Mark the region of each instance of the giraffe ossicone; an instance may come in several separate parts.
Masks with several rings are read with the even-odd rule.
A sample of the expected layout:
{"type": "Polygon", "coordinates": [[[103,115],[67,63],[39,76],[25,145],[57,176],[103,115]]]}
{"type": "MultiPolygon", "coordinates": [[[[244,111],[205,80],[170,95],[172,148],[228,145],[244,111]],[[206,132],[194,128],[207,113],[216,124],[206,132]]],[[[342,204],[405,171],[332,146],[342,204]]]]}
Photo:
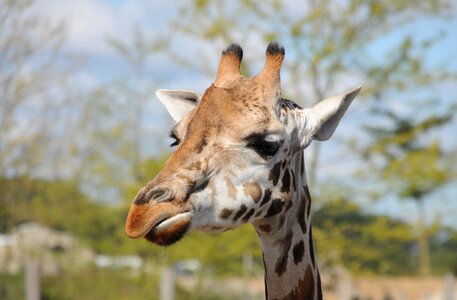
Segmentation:
{"type": "Polygon", "coordinates": [[[291,101],[281,98],[280,85],[280,69],[285,53],[284,48],[276,43],[270,43],[267,48],[264,69],[257,75],[247,79],[239,73],[243,52],[240,46],[233,44],[223,51],[214,83],[202,95],[186,90],[158,90],[156,94],[177,124],[172,130],[171,136],[176,139],[176,149],[170,156],[157,176],[139,191],[130,208],[125,227],[126,234],[132,238],[144,238],[158,245],[167,245],[175,243],[191,230],[216,231],[225,231],[246,223],[252,223],[261,241],[265,265],[266,294],[268,299],[318,299],[322,297],[319,274],[314,255],[310,211],[311,201],[306,180],[303,151],[313,140],[323,141],[329,139],[360,88],[322,101],[311,108],[302,108],[291,101]]]}

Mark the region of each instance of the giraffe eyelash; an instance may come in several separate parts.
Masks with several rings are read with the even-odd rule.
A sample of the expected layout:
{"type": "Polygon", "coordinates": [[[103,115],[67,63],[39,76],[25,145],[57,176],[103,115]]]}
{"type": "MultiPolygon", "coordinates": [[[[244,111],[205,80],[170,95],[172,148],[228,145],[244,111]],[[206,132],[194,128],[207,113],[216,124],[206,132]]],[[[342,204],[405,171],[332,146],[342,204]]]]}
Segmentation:
{"type": "Polygon", "coordinates": [[[178,145],[179,145],[180,141],[180,139],[176,136],[175,132],[172,131],[170,135],[170,139],[171,138],[175,140],[174,142],[170,144],[170,147],[174,147],[178,145]]]}
{"type": "Polygon", "coordinates": [[[265,159],[269,159],[273,157],[278,151],[284,142],[280,140],[275,141],[271,141],[267,140],[267,137],[261,134],[253,134],[246,138],[247,142],[247,147],[252,149],[259,155],[263,158],[265,159]]]}
{"type": "Polygon", "coordinates": [[[277,142],[273,142],[261,141],[259,142],[253,142],[248,144],[247,146],[252,149],[259,155],[265,159],[267,159],[271,158],[277,153],[280,148],[282,144],[283,143],[277,142]]]}

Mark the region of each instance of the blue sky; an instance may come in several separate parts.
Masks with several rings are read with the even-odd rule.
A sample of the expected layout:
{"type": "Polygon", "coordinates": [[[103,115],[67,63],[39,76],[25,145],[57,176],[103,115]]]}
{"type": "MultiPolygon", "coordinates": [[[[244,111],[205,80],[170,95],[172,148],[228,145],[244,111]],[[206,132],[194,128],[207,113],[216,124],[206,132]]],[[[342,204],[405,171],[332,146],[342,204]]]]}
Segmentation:
{"type": "MultiPolygon", "coordinates": [[[[106,41],[109,36],[124,41],[129,41],[134,27],[138,25],[147,36],[153,37],[158,34],[175,35],[168,23],[177,16],[177,8],[181,1],[166,1],[80,0],[67,1],[49,0],[39,0],[36,9],[54,22],[65,21],[67,37],[65,49],[68,53],[82,58],[85,62],[82,68],[71,74],[73,83],[83,91],[104,83],[127,76],[131,71],[106,41]]],[[[403,35],[410,35],[419,40],[430,37],[440,32],[445,34],[441,41],[432,49],[427,58],[427,68],[440,68],[457,70],[457,19],[452,20],[453,19],[426,19],[417,21],[385,37],[370,46],[374,59],[382,63],[384,52],[402,39],[403,35]]],[[[162,56],[150,59],[147,70],[148,75],[160,82],[160,88],[181,89],[193,89],[202,93],[213,79],[192,70],[178,69],[176,64],[162,56]]],[[[360,160],[350,160],[346,162],[341,160],[341,152],[330,152],[329,149],[338,148],[338,144],[357,130],[364,118],[365,105],[356,102],[338,131],[336,137],[323,146],[324,150],[322,157],[324,173],[336,176],[350,176],[347,171],[356,166],[364,163],[360,160]]],[[[410,218],[414,209],[409,203],[399,204],[394,198],[382,203],[369,204],[373,210],[405,218],[410,218]]],[[[434,206],[434,212],[430,217],[442,216],[449,223],[454,221],[445,215],[450,206],[457,214],[457,205],[450,200],[457,198],[457,191],[451,187],[435,197],[448,199],[445,207],[434,206]]],[[[158,123],[167,122],[165,111],[151,94],[151,103],[156,113],[158,123]]],[[[183,39],[175,42],[174,46],[180,49],[192,49],[192,40],[183,39]]],[[[457,95],[457,85],[442,89],[443,93],[457,95]]],[[[218,53],[214,53],[214,61],[207,62],[216,69],[218,53]]],[[[455,134],[455,125],[447,132],[455,134]]],[[[363,82],[355,82],[355,86],[363,82]]]]}
{"type": "MultiPolygon", "coordinates": [[[[66,25],[67,40],[66,47],[67,52],[82,58],[85,62],[82,68],[72,74],[74,84],[80,87],[88,89],[102,83],[108,83],[114,79],[128,76],[131,71],[106,41],[110,36],[123,41],[130,41],[133,27],[137,26],[148,36],[152,38],[159,34],[175,36],[168,23],[177,15],[177,9],[182,1],[156,1],[88,0],[63,1],[53,0],[40,0],[37,8],[40,12],[55,22],[64,21],[66,25]]],[[[382,63],[386,51],[401,40],[404,35],[410,35],[417,39],[424,39],[435,35],[439,32],[444,32],[445,36],[429,53],[427,60],[429,68],[444,68],[457,70],[457,59],[453,53],[457,47],[457,19],[425,19],[417,21],[386,36],[370,46],[372,54],[373,61],[382,63]]],[[[212,79],[207,77],[203,74],[187,69],[180,68],[165,57],[153,57],[147,67],[147,71],[151,78],[160,80],[160,88],[176,88],[194,89],[202,93],[212,79]]],[[[188,51],[193,48],[192,40],[183,39],[173,42],[174,47],[188,51]]],[[[215,70],[219,53],[215,53],[213,61],[208,62],[215,70]]],[[[356,86],[364,82],[357,82],[352,86],[356,86]]],[[[287,69],[282,71],[287,74],[287,69]]]]}

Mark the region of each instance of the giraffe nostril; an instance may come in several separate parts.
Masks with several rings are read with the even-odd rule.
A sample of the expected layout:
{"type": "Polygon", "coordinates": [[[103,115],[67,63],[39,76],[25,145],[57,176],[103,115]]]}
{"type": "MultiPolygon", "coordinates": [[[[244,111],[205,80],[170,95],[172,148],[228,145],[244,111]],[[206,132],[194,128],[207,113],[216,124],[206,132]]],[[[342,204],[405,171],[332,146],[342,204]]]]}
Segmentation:
{"type": "Polygon", "coordinates": [[[151,189],[146,195],[146,199],[150,200],[154,200],[156,202],[162,202],[171,200],[173,198],[173,194],[171,189],[166,187],[158,187],[151,189]]]}

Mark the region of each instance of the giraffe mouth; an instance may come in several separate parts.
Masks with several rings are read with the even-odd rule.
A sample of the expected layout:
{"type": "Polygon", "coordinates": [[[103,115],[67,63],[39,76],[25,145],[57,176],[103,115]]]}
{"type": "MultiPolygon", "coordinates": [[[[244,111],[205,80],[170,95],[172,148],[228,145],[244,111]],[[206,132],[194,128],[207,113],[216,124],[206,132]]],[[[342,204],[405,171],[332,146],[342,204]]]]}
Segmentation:
{"type": "Polygon", "coordinates": [[[164,218],[164,219],[158,222],[145,234],[144,238],[149,241],[158,245],[164,246],[173,244],[180,240],[185,234],[189,230],[192,219],[193,214],[190,212],[182,212],[168,218],[164,218]]]}
{"type": "Polygon", "coordinates": [[[160,245],[170,245],[181,239],[184,234],[188,231],[194,214],[193,213],[191,207],[179,207],[172,203],[168,202],[154,203],[146,203],[138,205],[134,203],[130,208],[125,225],[125,232],[128,237],[133,239],[140,238],[144,238],[153,243],[160,245]]]}

